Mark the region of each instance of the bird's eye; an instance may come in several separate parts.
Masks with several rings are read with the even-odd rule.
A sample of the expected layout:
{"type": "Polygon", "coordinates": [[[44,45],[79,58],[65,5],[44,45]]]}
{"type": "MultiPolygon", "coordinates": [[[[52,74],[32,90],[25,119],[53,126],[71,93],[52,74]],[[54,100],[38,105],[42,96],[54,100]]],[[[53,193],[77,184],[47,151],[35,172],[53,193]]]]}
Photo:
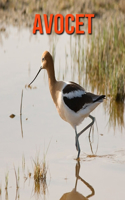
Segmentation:
{"type": "Polygon", "coordinates": [[[46,59],[43,57],[42,60],[43,61],[46,59]]]}

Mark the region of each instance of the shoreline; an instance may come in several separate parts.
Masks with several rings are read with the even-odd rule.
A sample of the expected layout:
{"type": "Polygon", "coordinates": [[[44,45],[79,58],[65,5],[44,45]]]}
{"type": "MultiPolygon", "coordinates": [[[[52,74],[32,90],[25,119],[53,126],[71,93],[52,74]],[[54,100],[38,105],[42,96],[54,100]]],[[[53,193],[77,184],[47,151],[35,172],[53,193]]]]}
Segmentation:
{"type": "Polygon", "coordinates": [[[125,2],[122,0],[117,1],[115,0],[113,2],[110,0],[106,0],[107,3],[103,3],[106,1],[102,0],[96,0],[92,1],[88,0],[87,2],[84,0],[75,2],[71,0],[69,2],[65,2],[60,0],[57,0],[55,4],[54,5],[54,1],[49,1],[51,0],[44,1],[42,0],[38,1],[34,0],[31,5],[30,0],[21,0],[23,1],[17,3],[17,1],[15,0],[2,0],[2,2],[0,2],[0,31],[5,31],[6,27],[4,27],[10,24],[14,26],[22,26],[31,28],[32,27],[34,22],[35,14],[39,14],[42,16],[44,13],[48,15],[48,18],[50,14],[55,14],[59,13],[65,16],[65,15],[70,13],[74,15],[79,14],[95,14],[95,20],[108,20],[109,22],[110,18],[118,18],[120,22],[121,20],[125,19],[125,2]],[[53,8],[53,10],[50,9],[53,8]]]}

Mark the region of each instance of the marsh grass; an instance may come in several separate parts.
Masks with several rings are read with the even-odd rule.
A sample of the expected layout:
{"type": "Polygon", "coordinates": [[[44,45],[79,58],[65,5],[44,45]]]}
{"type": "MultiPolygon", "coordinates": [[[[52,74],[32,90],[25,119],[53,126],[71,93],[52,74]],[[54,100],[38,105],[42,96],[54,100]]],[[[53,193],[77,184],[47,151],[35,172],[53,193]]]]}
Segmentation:
{"type": "Polygon", "coordinates": [[[8,200],[9,199],[8,194],[8,190],[6,190],[5,193],[5,200],[8,200]]]}
{"type": "Polygon", "coordinates": [[[19,171],[19,167],[17,172],[14,165],[14,170],[16,181],[16,188],[18,191],[19,187],[19,182],[20,178],[19,171]]]}
{"type": "Polygon", "coordinates": [[[83,37],[76,35],[73,40],[71,37],[70,44],[71,68],[72,80],[77,82],[84,87],[88,91],[90,90],[98,94],[105,94],[107,98],[106,103],[103,104],[105,109],[109,114],[109,125],[117,126],[124,127],[124,117],[125,103],[124,105],[125,97],[125,24],[123,18],[122,20],[114,18],[108,21],[108,22],[104,20],[102,24],[102,20],[98,21],[93,28],[92,35],[88,35],[83,37]],[[77,73],[78,75],[77,80],[75,80],[77,73]]]}
{"type": "Polygon", "coordinates": [[[113,124],[114,130],[117,125],[122,128],[123,126],[124,128],[124,113],[125,107],[124,103],[125,97],[125,24],[123,20],[119,22],[118,18],[110,21],[106,24],[106,21],[102,26],[102,24],[97,27],[101,27],[99,28],[99,32],[95,31],[94,30],[93,35],[88,37],[88,42],[86,58],[86,80],[90,85],[93,92],[96,88],[98,94],[106,94],[107,98],[108,100],[108,97],[110,101],[105,105],[105,107],[109,114],[109,125],[113,124]]]}
{"type": "Polygon", "coordinates": [[[45,159],[45,155],[43,161],[40,162],[39,156],[39,154],[35,160],[33,160],[34,164],[34,178],[35,182],[39,182],[42,181],[42,182],[46,181],[47,168],[45,159]]]}
{"type": "Polygon", "coordinates": [[[23,91],[22,89],[21,97],[20,110],[20,115],[22,115],[22,108],[23,96],[23,91]]]}
{"type": "Polygon", "coordinates": [[[46,178],[47,172],[48,167],[47,169],[46,159],[46,155],[44,153],[43,159],[44,160],[40,161],[39,154],[38,154],[35,159],[34,161],[33,159],[34,169],[34,177],[33,175],[34,179],[34,194],[37,195],[37,198],[42,194],[45,198],[47,186],[46,178]]]}
{"type": "Polygon", "coordinates": [[[6,172],[5,177],[5,190],[8,190],[8,182],[9,176],[9,172],[10,171],[6,172]]]}
{"type": "Polygon", "coordinates": [[[40,157],[38,152],[37,155],[35,159],[33,159],[34,174],[33,178],[34,176],[34,194],[37,194],[38,197],[41,193],[45,198],[47,187],[47,183],[46,179],[48,168],[46,160],[47,153],[50,145],[51,139],[47,148],[46,153],[45,150],[43,154],[43,158],[40,162],[40,157]]]}
{"type": "Polygon", "coordinates": [[[123,20],[123,22],[119,22],[119,21],[115,19],[107,23],[106,22],[102,25],[100,25],[100,27],[99,32],[95,31],[91,37],[92,38],[88,37],[89,41],[88,39],[89,48],[87,48],[86,65],[86,79],[88,79],[90,84],[92,85],[93,89],[96,88],[98,92],[103,93],[111,97],[116,101],[119,102],[123,102],[125,97],[125,30],[125,25],[123,20]]]}
{"type": "Polygon", "coordinates": [[[117,102],[112,99],[105,105],[107,107],[107,111],[109,114],[109,125],[113,124],[114,130],[115,128],[115,127],[119,126],[121,130],[121,133],[123,128],[124,128],[124,109],[125,107],[123,103],[121,102],[117,102]]]}
{"type": "MultiPolygon", "coordinates": [[[[71,78],[72,80],[77,82],[82,85],[85,85],[85,66],[86,62],[85,57],[85,46],[83,38],[79,35],[75,35],[75,37],[70,37],[70,47],[71,63],[71,78]],[[75,75],[78,74],[78,77],[75,75]],[[74,79],[78,78],[77,79],[77,80],[74,79]]],[[[67,59],[66,55],[65,58],[66,59],[67,59]]]]}
{"type": "Polygon", "coordinates": [[[0,197],[2,193],[2,188],[0,184],[0,197]]]}

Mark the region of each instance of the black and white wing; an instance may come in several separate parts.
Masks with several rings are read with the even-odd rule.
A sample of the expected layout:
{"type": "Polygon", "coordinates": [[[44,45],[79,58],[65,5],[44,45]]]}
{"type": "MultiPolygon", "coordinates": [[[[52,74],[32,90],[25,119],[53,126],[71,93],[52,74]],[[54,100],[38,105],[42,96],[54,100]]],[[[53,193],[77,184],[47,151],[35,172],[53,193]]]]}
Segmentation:
{"type": "Polygon", "coordinates": [[[105,95],[95,95],[91,93],[87,93],[81,86],[73,82],[69,82],[63,89],[63,98],[64,102],[72,111],[77,112],[81,110],[81,109],[85,109],[85,108],[93,103],[98,102],[102,102],[105,97],[105,95]]]}

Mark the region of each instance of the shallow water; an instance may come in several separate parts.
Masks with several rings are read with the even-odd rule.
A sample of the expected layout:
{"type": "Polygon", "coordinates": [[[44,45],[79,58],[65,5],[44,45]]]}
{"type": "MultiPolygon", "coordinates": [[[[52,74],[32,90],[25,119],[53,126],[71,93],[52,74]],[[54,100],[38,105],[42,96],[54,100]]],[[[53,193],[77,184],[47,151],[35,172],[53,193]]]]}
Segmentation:
{"type": "MultiPolygon", "coordinates": [[[[0,33],[0,122],[0,133],[1,137],[0,148],[0,187],[2,191],[0,199],[60,199],[63,195],[62,199],[71,198],[73,193],[74,199],[78,199],[81,193],[83,200],[86,197],[90,199],[112,200],[124,199],[125,193],[124,187],[125,183],[125,128],[117,125],[114,130],[113,123],[109,123],[109,113],[103,104],[99,105],[91,115],[96,116],[97,128],[95,123],[93,133],[91,136],[92,146],[91,148],[88,136],[89,131],[87,131],[80,137],[80,144],[82,149],[80,162],[79,175],[75,171],[79,164],[75,159],[77,155],[75,147],[75,133],[71,126],[60,119],[51,98],[48,87],[46,72],[41,72],[33,84],[31,89],[26,87],[34,78],[41,64],[41,56],[44,50],[49,50],[51,53],[55,49],[55,68],[57,79],[73,80],[79,83],[88,90],[91,91],[90,85],[84,85],[84,74],[81,81],[81,72],[71,58],[71,51],[76,41],[73,36],[71,37],[65,34],[60,36],[32,35],[32,30],[17,28],[11,26],[7,28],[5,33],[0,33]],[[35,188],[33,176],[33,160],[38,154],[41,161],[43,158],[43,154],[46,150],[49,144],[49,148],[46,157],[48,167],[47,180],[47,187],[44,193],[41,187],[40,193],[35,192],[35,188]],[[17,171],[19,170],[19,190],[16,198],[16,181],[14,171],[14,166],[17,171]],[[22,131],[20,120],[20,105],[22,88],[23,90],[22,125],[22,131]],[[5,192],[5,175],[9,170],[8,185],[8,190],[5,192]],[[74,190],[76,182],[76,178],[78,178],[76,193],[74,190]],[[16,115],[13,119],[9,117],[12,113],[16,115]],[[27,177],[29,172],[31,172],[31,178],[27,177]],[[65,193],[68,193],[66,197],[65,193]]],[[[79,126],[78,131],[91,121],[87,119],[79,126]]],[[[83,44],[86,45],[86,37],[82,35],[83,44]]],[[[123,116],[125,120],[124,112],[123,116]]]]}

